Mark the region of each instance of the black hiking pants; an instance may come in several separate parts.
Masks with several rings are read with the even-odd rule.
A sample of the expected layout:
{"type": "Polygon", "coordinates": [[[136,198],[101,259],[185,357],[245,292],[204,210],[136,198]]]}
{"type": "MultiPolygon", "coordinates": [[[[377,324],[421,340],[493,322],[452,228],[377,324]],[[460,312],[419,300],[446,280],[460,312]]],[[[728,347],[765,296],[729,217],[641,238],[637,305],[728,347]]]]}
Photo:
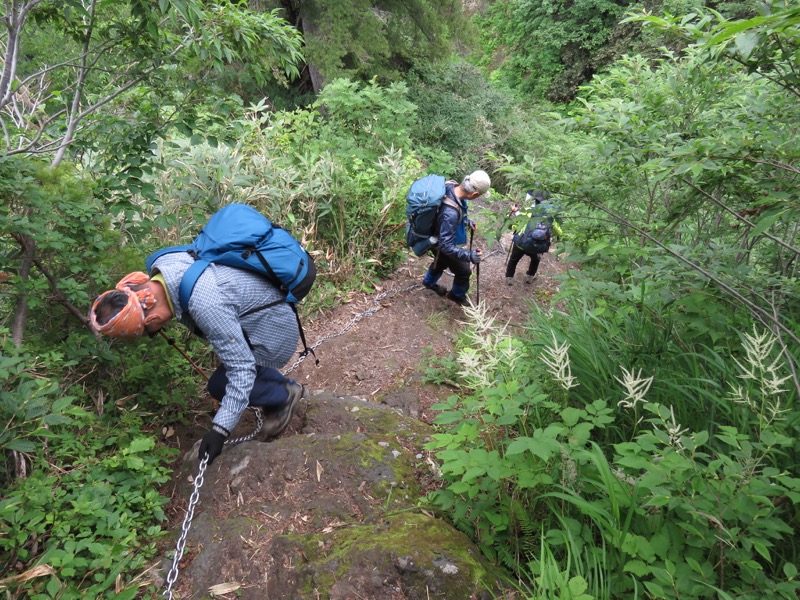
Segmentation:
{"type": "Polygon", "coordinates": [[[537,273],[540,261],[541,255],[536,253],[532,254],[527,254],[515,244],[513,243],[506,270],[506,277],[514,277],[517,265],[524,256],[530,256],[530,263],[526,274],[529,276],[533,276],[537,273]]]}
{"type": "Polygon", "coordinates": [[[451,289],[452,294],[458,298],[464,298],[469,288],[469,282],[472,271],[470,262],[447,256],[439,252],[431,251],[435,258],[424,278],[424,284],[433,285],[437,283],[445,270],[448,269],[453,273],[454,277],[451,289]]]}

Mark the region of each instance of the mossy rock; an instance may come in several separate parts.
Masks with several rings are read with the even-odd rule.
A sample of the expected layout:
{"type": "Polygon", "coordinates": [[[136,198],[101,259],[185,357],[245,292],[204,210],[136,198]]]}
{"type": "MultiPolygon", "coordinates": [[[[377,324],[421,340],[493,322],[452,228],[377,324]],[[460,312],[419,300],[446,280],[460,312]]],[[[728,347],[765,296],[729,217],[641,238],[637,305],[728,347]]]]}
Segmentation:
{"type": "MultiPolygon", "coordinates": [[[[386,406],[360,398],[321,393],[312,395],[306,406],[293,420],[292,429],[273,442],[253,441],[226,448],[205,473],[174,591],[177,598],[205,598],[214,585],[230,584],[238,588],[235,597],[254,600],[313,599],[463,599],[496,597],[501,573],[484,560],[474,543],[448,523],[419,511],[417,502],[425,490],[419,479],[431,480],[423,446],[433,432],[429,426],[386,406]]],[[[198,466],[195,449],[187,453],[176,496],[189,499],[198,466]]]]}

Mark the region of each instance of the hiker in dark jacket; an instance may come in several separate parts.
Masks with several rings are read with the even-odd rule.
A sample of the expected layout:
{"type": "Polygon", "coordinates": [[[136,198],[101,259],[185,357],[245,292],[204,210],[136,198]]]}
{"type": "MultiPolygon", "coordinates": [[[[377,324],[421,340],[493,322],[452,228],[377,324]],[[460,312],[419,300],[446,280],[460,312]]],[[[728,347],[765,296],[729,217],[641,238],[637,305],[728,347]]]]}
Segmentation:
{"type": "Polygon", "coordinates": [[[205,434],[200,444],[199,459],[208,454],[209,464],[221,453],[223,445],[248,405],[262,407],[265,419],[263,430],[268,438],[280,434],[289,423],[293,411],[304,393],[304,386],[278,372],[290,359],[297,349],[299,333],[295,315],[279,290],[263,276],[240,269],[215,264],[206,269],[198,279],[189,302],[190,314],[182,310],[178,300],[181,277],[195,261],[187,252],[165,254],[154,262],[152,278],[142,272],[131,273],[117,284],[116,289],[104,293],[95,300],[89,315],[93,329],[99,333],[118,338],[136,338],[147,332],[152,337],[174,317],[194,332],[201,332],[213,347],[221,365],[208,380],[208,392],[221,404],[214,416],[211,430],[205,434]]]}
{"type": "Polygon", "coordinates": [[[482,253],[480,249],[470,250],[457,247],[467,243],[467,227],[475,231],[475,222],[468,220],[468,200],[475,199],[488,192],[491,184],[488,174],[480,169],[465,177],[460,184],[452,180],[445,183],[445,199],[442,203],[437,219],[437,230],[438,243],[431,251],[435,257],[423,280],[424,287],[432,290],[461,306],[467,305],[467,294],[471,272],[471,264],[480,264],[482,253]],[[446,268],[455,275],[450,291],[438,282],[446,268]]]}
{"type": "MultiPolygon", "coordinates": [[[[562,231],[556,219],[557,210],[553,203],[548,199],[546,192],[529,190],[526,194],[525,201],[529,208],[521,210],[515,203],[511,205],[509,217],[524,217],[527,223],[540,220],[545,221],[556,235],[561,236],[562,231]]],[[[518,234],[514,234],[506,269],[506,279],[507,285],[512,285],[517,265],[524,256],[530,256],[530,262],[526,274],[525,283],[530,284],[536,276],[542,253],[549,250],[550,241],[548,232],[548,238],[546,244],[537,251],[527,249],[518,244],[522,237],[518,234]]]]}

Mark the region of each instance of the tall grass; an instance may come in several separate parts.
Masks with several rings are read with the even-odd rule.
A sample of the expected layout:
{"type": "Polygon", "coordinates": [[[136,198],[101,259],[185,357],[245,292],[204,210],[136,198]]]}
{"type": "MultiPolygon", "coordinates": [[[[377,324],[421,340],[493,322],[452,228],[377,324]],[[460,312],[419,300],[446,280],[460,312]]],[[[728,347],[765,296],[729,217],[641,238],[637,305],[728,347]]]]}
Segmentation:
{"type": "Polygon", "coordinates": [[[457,357],[462,393],[437,406],[441,428],[428,446],[440,459],[445,484],[429,498],[475,539],[487,555],[511,568],[528,598],[684,597],[793,598],[800,588],[795,580],[797,552],[792,531],[800,489],[793,458],[790,374],[775,337],[756,329],[741,334],[739,347],[727,354],[722,346],[688,345],[680,339],[680,329],[648,313],[601,320],[575,303],[569,312],[535,312],[519,340],[499,329],[481,307],[467,311],[470,323],[457,357]]]}

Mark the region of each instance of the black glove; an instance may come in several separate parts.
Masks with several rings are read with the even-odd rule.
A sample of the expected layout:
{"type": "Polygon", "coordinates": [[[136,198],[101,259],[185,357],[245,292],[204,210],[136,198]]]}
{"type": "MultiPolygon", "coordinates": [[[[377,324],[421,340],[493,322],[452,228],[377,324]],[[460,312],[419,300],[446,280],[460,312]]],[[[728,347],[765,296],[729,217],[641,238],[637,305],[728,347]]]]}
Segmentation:
{"type": "Polygon", "coordinates": [[[210,465],[216,457],[220,455],[225,441],[226,441],[226,436],[212,429],[203,436],[200,446],[198,458],[202,461],[202,460],[207,453],[208,456],[208,465],[210,465]]]}
{"type": "Polygon", "coordinates": [[[477,250],[471,252],[470,257],[470,261],[476,265],[480,263],[481,261],[481,257],[477,250]]]}

